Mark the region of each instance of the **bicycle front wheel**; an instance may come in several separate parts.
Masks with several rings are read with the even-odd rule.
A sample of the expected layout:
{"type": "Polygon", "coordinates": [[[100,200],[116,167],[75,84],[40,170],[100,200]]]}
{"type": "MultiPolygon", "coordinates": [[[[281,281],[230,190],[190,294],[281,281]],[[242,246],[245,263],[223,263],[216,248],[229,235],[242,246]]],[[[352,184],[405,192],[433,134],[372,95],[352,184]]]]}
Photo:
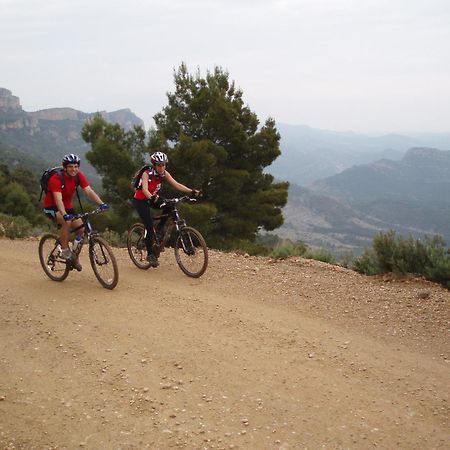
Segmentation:
{"type": "Polygon", "coordinates": [[[117,262],[108,243],[104,239],[99,236],[95,236],[91,238],[89,246],[89,256],[91,265],[95,275],[98,280],[103,287],[110,290],[114,289],[118,282],[119,276],[117,262]]]}
{"type": "Polygon", "coordinates": [[[190,227],[185,227],[180,231],[175,243],[174,251],[177,263],[180,268],[187,276],[197,278],[204,274],[207,268],[208,262],[208,250],[205,241],[200,232],[190,227]]]}
{"type": "Polygon", "coordinates": [[[132,261],[138,268],[143,269],[149,269],[150,264],[147,260],[147,250],[145,242],[145,229],[144,225],[140,223],[136,223],[129,229],[127,239],[127,247],[129,255],[132,261]]]}
{"type": "Polygon", "coordinates": [[[66,279],[70,271],[69,267],[65,260],[61,257],[61,248],[58,237],[53,234],[44,234],[41,238],[39,244],[39,257],[41,265],[45,273],[51,280],[60,282],[66,279]]]}

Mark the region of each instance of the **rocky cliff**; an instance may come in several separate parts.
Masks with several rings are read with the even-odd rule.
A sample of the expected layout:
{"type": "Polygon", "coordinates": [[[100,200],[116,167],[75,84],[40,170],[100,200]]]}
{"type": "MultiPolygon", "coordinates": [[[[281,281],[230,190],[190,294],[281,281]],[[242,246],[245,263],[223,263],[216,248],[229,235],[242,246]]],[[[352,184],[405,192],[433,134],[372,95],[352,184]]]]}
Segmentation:
{"type": "Polygon", "coordinates": [[[12,92],[4,88],[0,88],[0,111],[11,111],[22,110],[19,99],[17,96],[12,95],[12,92]]]}
{"type": "Polygon", "coordinates": [[[76,110],[72,108],[51,108],[32,112],[30,112],[29,115],[39,120],[48,120],[52,121],[69,120],[86,120],[89,116],[89,114],[76,110]]]}
{"type": "Polygon", "coordinates": [[[36,119],[24,112],[20,104],[20,101],[18,97],[13,95],[8,89],[0,88],[0,131],[5,130],[28,129],[30,134],[34,134],[34,130],[37,126],[37,122],[36,119]]]}
{"type": "Polygon", "coordinates": [[[33,112],[27,112],[22,109],[19,97],[15,96],[8,89],[0,88],[0,130],[17,129],[25,129],[29,135],[39,131],[46,122],[61,122],[71,121],[76,129],[81,129],[85,121],[91,118],[96,114],[101,114],[104,119],[110,122],[119,123],[124,129],[129,130],[135,125],[144,127],[144,122],[129,109],[123,109],[111,112],[101,111],[100,112],[88,113],[76,110],[72,108],[53,108],[45,109],[33,112]]]}

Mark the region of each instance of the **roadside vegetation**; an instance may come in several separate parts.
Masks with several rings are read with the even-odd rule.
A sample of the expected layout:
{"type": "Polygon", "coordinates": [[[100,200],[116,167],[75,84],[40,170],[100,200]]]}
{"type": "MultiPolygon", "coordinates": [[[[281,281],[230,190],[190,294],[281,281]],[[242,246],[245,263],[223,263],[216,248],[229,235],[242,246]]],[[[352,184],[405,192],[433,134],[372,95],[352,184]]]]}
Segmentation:
{"type": "Polygon", "coordinates": [[[367,275],[374,275],[386,273],[411,274],[415,274],[423,277],[428,280],[439,283],[450,289],[450,251],[442,237],[438,236],[431,237],[427,237],[423,240],[415,239],[411,236],[407,238],[398,235],[392,230],[386,233],[380,233],[375,236],[372,248],[366,249],[362,255],[354,260],[353,265],[354,270],[367,275]]]}

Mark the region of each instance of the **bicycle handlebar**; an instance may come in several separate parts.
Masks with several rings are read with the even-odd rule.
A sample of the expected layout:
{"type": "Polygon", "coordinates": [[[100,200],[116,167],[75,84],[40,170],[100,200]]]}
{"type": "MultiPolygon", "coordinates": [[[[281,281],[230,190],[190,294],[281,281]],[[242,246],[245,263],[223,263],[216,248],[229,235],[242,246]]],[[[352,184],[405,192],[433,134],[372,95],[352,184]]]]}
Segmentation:
{"type": "Polygon", "coordinates": [[[163,207],[167,205],[174,205],[179,202],[188,201],[192,203],[197,202],[197,198],[193,198],[187,195],[184,196],[169,199],[165,199],[165,200],[161,205],[161,207],[163,207]]]}
{"type": "Polygon", "coordinates": [[[77,214],[75,215],[73,220],[82,218],[92,215],[98,214],[104,212],[104,210],[103,210],[98,207],[98,208],[88,212],[77,214]]]}

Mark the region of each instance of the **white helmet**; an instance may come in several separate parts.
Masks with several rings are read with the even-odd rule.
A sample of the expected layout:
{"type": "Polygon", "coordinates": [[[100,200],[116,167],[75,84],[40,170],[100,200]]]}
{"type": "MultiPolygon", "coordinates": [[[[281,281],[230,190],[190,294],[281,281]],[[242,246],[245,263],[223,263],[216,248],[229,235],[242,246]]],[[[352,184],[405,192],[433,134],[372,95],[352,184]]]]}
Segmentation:
{"type": "Polygon", "coordinates": [[[165,166],[168,162],[168,158],[166,154],[162,152],[158,151],[157,151],[150,156],[150,160],[152,163],[153,164],[165,164],[165,166]]]}

